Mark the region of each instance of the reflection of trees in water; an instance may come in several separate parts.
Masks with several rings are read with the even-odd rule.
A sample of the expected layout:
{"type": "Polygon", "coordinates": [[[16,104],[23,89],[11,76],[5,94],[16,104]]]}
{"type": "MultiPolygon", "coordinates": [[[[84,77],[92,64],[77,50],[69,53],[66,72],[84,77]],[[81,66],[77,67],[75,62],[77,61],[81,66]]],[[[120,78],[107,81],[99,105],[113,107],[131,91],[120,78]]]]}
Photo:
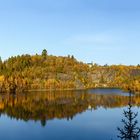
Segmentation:
{"type": "Polygon", "coordinates": [[[138,140],[139,138],[140,132],[140,128],[137,126],[138,122],[136,119],[136,118],[138,115],[138,113],[133,112],[132,109],[132,99],[131,94],[130,92],[129,100],[128,109],[123,111],[124,117],[126,119],[122,119],[123,127],[124,128],[118,128],[119,133],[118,138],[120,138],[122,140],[138,140]]]}
{"type": "MultiPolygon", "coordinates": [[[[5,114],[11,118],[14,118],[26,121],[30,120],[39,121],[41,122],[42,126],[46,126],[47,120],[51,120],[56,118],[59,119],[65,119],[69,120],[73,119],[74,116],[87,110],[88,109],[96,109],[101,106],[102,107],[107,108],[122,107],[127,105],[128,103],[129,98],[124,96],[114,95],[103,95],[89,94],[84,91],[74,92],[71,91],[67,92],[61,92],[41,93],[36,93],[38,92],[25,94],[16,95],[12,96],[13,95],[6,95],[0,96],[0,114],[5,114]]],[[[140,102],[140,97],[135,98],[134,96],[133,98],[133,102],[136,103],[140,102]]]]}

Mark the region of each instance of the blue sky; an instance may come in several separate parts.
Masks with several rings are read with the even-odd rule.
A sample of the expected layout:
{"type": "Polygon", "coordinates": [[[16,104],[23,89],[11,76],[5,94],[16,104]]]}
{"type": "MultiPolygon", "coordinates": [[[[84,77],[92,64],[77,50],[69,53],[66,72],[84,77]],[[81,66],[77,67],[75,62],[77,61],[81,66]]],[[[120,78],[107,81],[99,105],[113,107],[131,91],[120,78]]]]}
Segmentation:
{"type": "Polygon", "coordinates": [[[0,55],[2,59],[6,59],[13,55],[24,54],[28,53],[29,54],[41,53],[41,52],[45,47],[47,49],[49,54],[60,55],[64,56],[70,54],[75,56],[78,60],[86,62],[90,62],[92,61],[101,64],[125,64],[129,65],[132,64],[134,65],[139,63],[140,57],[140,0],[0,0],[0,55]]]}

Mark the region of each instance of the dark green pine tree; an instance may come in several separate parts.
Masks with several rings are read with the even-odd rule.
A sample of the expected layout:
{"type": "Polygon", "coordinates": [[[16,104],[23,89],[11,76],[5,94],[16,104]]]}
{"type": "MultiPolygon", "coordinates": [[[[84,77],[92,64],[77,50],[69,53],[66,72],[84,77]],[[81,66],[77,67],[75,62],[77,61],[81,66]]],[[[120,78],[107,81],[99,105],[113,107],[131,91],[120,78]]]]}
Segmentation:
{"type": "Polygon", "coordinates": [[[2,63],[2,60],[0,56],[0,63],[2,63]]]}
{"type": "Polygon", "coordinates": [[[45,58],[47,57],[47,50],[45,48],[42,52],[42,57],[45,58]]]}
{"type": "Polygon", "coordinates": [[[3,63],[2,65],[2,60],[0,56],[0,75],[2,72],[2,67],[3,63]]]}
{"type": "Polygon", "coordinates": [[[123,113],[125,118],[126,119],[122,119],[123,127],[124,128],[118,128],[119,133],[118,138],[120,138],[122,140],[139,140],[140,130],[140,128],[137,126],[138,122],[136,119],[136,118],[138,115],[138,113],[134,113],[132,110],[131,98],[131,94],[130,92],[129,100],[128,109],[123,111],[125,112],[123,113]]]}

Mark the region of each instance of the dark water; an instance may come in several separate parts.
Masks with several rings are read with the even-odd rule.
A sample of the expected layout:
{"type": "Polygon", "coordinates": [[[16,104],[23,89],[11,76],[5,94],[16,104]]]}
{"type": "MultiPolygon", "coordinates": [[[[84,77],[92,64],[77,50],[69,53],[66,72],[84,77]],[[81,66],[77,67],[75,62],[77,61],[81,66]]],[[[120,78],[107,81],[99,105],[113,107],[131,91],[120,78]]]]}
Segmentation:
{"type": "MultiPolygon", "coordinates": [[[[129,97],[129,93],[125,93],[120,90],[116,89],[95,89],[97,90],[81,91],[76,91],[54,92],[37,92],[25,94],[15,95],[0,95],[0,115],[1,113],[0,122],[0,139],[3,140],[79,140],[118,140],[117,135],[121,135],[119,130],[116,128],[123,128],[124,124],[121,120],[125,118],[127,122],[127,119],[123,113],[124,111],[139,112],[140,96],[135,96],[129,97]],[[128,108],[130,105],[131,102],[132,107],[128,108]]],[[[134,119],[140,122],[140,113],[134,119]]],[[[135,125],[139,126],[139,122],[135,125]]],[[[137,128],[135,131],[137,132],[137,128]]]]}

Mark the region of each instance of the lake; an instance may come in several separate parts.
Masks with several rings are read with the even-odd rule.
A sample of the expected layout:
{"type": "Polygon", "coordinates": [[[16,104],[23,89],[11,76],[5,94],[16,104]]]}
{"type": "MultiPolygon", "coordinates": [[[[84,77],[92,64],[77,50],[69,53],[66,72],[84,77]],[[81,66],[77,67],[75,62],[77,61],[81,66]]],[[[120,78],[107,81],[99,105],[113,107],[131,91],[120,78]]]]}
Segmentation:
{"type": "MultiPolygon", "coordinates": [[[[14,95],[0,95],[0,115],[1,113],[0,122],[0,139],[3,140],[79,140],[115,140],[122,139],[116,136],[123,136],[120,131],[125,125],[122,121],[123,118],[129,125],[129,118],[127,121],[127,117],[130,118],[131,114],[139,112],[140,100],[140,95],[130,95],[129,93],[121,91],[120,89],[92,89],[85,91],[80,90],[78,91],[63,91],[41,92],[33,92],[14,95]],[[127,113],[127,116],[123,115],[127,113]]],[[[139,122],[135,124],[135,127],[139,126],[140,119],[139,114],[136,114],[134,120],[132,118],[131,122],[133,125],[133,121],[137,120],[139,122]]],[[[135,133],[139,130],[135,129],[135,133]]],[[[127,135],[130,133],[126,131],[127,135]]]]}

